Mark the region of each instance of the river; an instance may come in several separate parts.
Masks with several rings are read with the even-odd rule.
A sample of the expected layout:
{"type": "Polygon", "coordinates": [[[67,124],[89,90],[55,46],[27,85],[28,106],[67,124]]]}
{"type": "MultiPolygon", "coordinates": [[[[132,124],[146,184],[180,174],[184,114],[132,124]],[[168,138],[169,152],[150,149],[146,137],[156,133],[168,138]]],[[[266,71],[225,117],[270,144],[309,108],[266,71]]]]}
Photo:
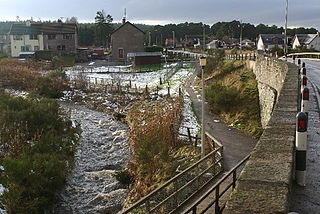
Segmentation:
{"type": "Polygon", "coordinates": [[[61,106],[70,113],[71,119],[79,122],[83,131],[76,155],[76,164],[74,169],[68,178],[65,187],[58,193],[59,201],[53,209],[53,213],[64,214],[74,214],[115,213],[119,212],[126,197],[127,191],[124,187],[117,182],[113,175],[116,170],[125,168],[129,160],[130,152],[128,141],[128,125],[115,120],[111,116],[104,113],[91,110],[82,106],[69,103],[61,103],[61,106]]]}

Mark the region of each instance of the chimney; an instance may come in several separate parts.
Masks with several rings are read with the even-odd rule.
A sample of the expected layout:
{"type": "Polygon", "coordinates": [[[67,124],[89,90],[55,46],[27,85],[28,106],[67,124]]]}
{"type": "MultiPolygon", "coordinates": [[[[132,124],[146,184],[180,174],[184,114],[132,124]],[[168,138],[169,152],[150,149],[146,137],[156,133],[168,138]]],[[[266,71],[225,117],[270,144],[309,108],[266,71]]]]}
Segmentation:
{"type": "Polygon", "coordinates": [[[122,24],[125,24],[126,23],[126,19],[127,18],[123,17],[122,22],[122,24]]]}

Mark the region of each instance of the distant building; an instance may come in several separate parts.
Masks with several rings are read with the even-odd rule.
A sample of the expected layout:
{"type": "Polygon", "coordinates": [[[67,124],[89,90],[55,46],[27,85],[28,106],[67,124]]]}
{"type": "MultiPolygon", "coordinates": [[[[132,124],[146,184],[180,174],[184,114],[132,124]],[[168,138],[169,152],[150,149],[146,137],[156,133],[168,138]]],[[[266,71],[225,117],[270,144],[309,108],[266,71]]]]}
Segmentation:
{"type": "Polygon", "coordinates": [[[214,49],[225,48],[226,46],[225,42],[220,40],[213,40],[207,44],[206,45],[207,49],[214,49]]]}
{"type": "Polygon", "coordinates": [[[285,34],[260,34],[258,38],[257,49],[260,50],[269,50],[276,46],[283,49],[284,45],[285,34]]]}
{"type": "Polygon", "coordinates": [[[66,55],[73,54],[75,53],[78,46],[77,31],[77,25],[73,23],[67,23],[57,22],[59,23],[45,24],[32,24],[31,26],[39,29],[40,33],[43,37],[44,50],[55,51],[53,52],[58,52],[59,55],[66,55]]]}
{"type": "Polygon", "coordinates": [[[313,48],[318,51],[320,51],[320,40],[319,33],[317,34],[299,34],[295,35],[293,39],[292,46],[293,49],[297,49],[299,47],[304,47],[308,49],[313,48]]]}
{"type": "Polygon", "coordinates": [[[46,51],[46,55],[54,56],[57,55],[71,55],[75,54],[77,46],[77,28],[76,24],[57,22],[59,23],[41,24],[31,24],[29,21],[25,24],[13,24],[9,32],[9,37],[10,55],[13,57],[18,57],[25,52],[31,52],[46,51]]]}
{"type": "Polygon", "coordinates": [[[140,52],[136,53],[128,53],[128,58],[129,58],[134,62],[134,66],[149,65],[154,65],[161,64],[161,59],[162,53],[160,52],[140,52]]]}
{"type": "Polygon", "coordinates": [[[240,45],[242,46],[240,47],[254,47],[256,45],[255,42],[252,41],[248,39],[243,39],[245,40],[242,40],[240,45]]]}
{"type": "Polygon", "coordinates": [[[144,43],[145,33],[141,30],[131,23],[123,19],[122,25],[111,34],[112,58],[116,60],[124,61],[127,57],[127,54],[130,53],[143,52],[144,50],[144,43]]]}
{"type": "Polygon", "coordinates": [[[0,54],[3,54],[10,55],[9,40],[9,35],[6,33],[1,33],[0,36],[0,54]]]}

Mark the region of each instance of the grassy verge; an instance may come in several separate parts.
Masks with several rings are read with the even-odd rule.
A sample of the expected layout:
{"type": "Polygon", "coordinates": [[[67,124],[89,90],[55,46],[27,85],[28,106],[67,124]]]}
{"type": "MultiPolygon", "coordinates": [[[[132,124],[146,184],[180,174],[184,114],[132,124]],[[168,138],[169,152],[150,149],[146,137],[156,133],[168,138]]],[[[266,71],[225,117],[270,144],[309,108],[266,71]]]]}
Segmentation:
{"type": "Polygon", "coordinates": [[[260,137],[262,130],[260,119],[259,96],[254,73],[245,67],[245,62],[230,60],[222,60],[215,68],[214,70],[206,72],[210,79],[211,84],[207,85],[205,93],[210,106],[210,109],[228,123],[241,130],[242,130],[255,137],[260,137]]]}
{"type": "Polygon", "coordinates": [[[183,106],[183,102],[182,98],[169,98],[165,100],[153,102],[143,102],[139,104],[129,112],[127,118],[131,131],[130,137],[133,153],[133,157],[129,165],[129,172],[134,181],[130,186],[130,192],[128,196],[126,204],[128,205],[136,201],[146,195],[172,177],[177,173],[177,169],[182,170],[186,168],[199,158],[199,152],[190,146],[185,146],[178,139],[178,131],[181,121],[181,110],[183,106]]]}
{"type": "Polygon", "coordinates": [[[80,133],[80,127],[71,125],[73,123],[59,112],[59,105],[53,100],[36,97],[24,99],[22,98],[13,98],[0,92],[0,146],[1,150],[0,157],[1,165],[4,167],[0,171],[0,183],[7,189],[0,197],[0,203],[5,208],[8,213],[44,213],[55,200],[55,192],[64,185],[67,176],[74,164],[74,156],[80,133]]]}

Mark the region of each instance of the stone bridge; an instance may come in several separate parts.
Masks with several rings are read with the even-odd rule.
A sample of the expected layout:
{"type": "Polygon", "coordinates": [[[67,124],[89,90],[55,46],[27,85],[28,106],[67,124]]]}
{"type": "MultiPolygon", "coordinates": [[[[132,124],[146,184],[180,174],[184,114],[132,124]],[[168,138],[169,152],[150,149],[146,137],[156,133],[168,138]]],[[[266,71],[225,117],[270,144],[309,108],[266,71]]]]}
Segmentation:
{"type": "Polygon", "coordinates": [[[295,65],[260,55],[259,55],[255,62],[248,62],[248,66],[252,67],[256,75],[259,90],[261,114],[261,119],[264,131],[261,137],[253,151],[250,158],[240,176],[223,213],[231,214],[256,213],[288,213],[290,192],[293,178],[295,134],[295,120],[297,112],[298,88],[298,69],[295,65]]]}

